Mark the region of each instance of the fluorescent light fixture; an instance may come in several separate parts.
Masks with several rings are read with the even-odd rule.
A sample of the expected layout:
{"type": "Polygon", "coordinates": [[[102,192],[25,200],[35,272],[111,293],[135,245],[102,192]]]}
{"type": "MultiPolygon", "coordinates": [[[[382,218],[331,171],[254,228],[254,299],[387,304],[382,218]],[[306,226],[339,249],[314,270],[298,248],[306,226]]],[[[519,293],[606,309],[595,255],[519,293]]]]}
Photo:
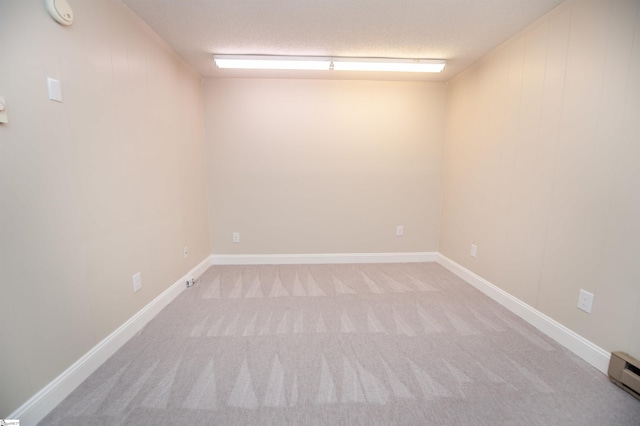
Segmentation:
{"type": "Polygon", "coordinates": [[[441,72],[445,66],[445,60],[415,59],[369,58],[317,57],[280,56],[266,55],[222,55],[214,54],[214,60],[218,68],[246,69],[299,70],[327,70],[350,71],[379,71],[402,72],[441,72]]]}
{"type": "Polygon", "coordinates": [[[330,68],[331,58],[327,57],[309,57],[258,55],[214,55],[214,60],[218,68],[249,69],[264,69],[287,70],[327,70],[330,68]]]}
{"type": "Polygon", "coordinates": [[[333,58],[333,70],[360,71],[378,71],[401,72],[441,72],[445,66],[445,60],[407,59],[366,58],[333,58]]]}

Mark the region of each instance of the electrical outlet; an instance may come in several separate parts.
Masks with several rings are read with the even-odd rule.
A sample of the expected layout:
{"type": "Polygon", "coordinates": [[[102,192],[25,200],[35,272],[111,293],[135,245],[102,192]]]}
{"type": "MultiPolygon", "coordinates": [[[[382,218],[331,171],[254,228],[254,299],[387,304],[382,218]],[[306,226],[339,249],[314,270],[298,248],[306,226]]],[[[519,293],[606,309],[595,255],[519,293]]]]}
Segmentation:
{"type": "Polygon", "coordinates": [[[192,287],[195,283],[195,278],[192,277],[188,279],[187,278],[186,285],[187,288],[192,287]]]}
{"type": "Polygon", "coordinates": [[[473,244],[471,244],[471,246],[470,255],[475,258],[476,256],[477,258],[477,245],[473,244]]]}
{"type": "Polygon", "coordinates": [[[133,284],[133,291],[136,292],[137,292],[142,289],[141,274],[139,271],[138,273],[134,274],[132,278],[133,284]]]}
{"type": "Polygon", "coordinates": [[[183,250],[183,254],[184,258],[187,258],[188,256],[188,248],[186,245],[183,250]]]}
{"type": "Polygon", "coordinates": [[[404,235],[404,227],[400,225],[396,227],[396,236],[400,237],[404,235]]]}
{"type": "Polygon", "coordinates": [[[594,294],[588,292],[582,289],[580,289],[578,302],[577,307],[587,313],[591,313],[593,304],[594,294]]]}
{"type": "Polygon", "coordinates": [[[240,241],[240,236],[239,232],[234,232],[232,235],[232,242],[235,243],[239,243],[240,241]]]}

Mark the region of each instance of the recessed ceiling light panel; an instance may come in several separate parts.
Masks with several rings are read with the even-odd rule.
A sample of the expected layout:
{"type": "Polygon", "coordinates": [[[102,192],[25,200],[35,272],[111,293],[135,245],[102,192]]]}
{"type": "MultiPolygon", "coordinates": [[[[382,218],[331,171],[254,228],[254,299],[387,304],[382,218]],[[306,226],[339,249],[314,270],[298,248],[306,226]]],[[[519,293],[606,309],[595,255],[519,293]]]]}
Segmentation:
{"type": "Polygon", "coordinates": [[[214,60],[218,68],[249,69],[299,70],[328,70],[331,62],[331,58],[326,57],[308,57],[286,56],[256,55],[214,55],[214,60]]]}
{"type": "Polygon", "coordinates": [[[400,72],[441,72],[445,66],[445,60],[409,59],[397,59],[375,58],[333,58],[333,70],[360,71],[377,71],[400,72]]]}
{"type": "Polygon", "coordinates": [[[411,59],[365,58],[323,57],[284,56],[262,55],[222,55],[214,54],[214,60],[218,68],[278,70],[326,70],[349,71],[378,71],[401,72],[441,72],[445,66],[445,60],[411,59]]]}

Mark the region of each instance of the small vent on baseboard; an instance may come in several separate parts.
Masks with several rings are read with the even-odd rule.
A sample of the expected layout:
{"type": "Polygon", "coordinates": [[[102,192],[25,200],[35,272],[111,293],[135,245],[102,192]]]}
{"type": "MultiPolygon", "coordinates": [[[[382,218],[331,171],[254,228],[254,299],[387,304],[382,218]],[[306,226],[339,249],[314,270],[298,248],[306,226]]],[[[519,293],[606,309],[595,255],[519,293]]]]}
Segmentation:
{"type": "Polygon", "coordinates": [[[609,376],[612,382],[619,386],[640,400],[640,361],[637,360],[622,352],[615,352],[612,353],[608,371],[609,376]]]}

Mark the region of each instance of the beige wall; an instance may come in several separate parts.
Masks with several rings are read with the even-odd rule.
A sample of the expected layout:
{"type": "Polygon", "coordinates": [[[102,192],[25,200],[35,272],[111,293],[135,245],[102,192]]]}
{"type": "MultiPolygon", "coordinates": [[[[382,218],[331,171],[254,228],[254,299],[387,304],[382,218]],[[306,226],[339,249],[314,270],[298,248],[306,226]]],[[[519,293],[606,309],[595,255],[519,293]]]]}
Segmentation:
{"type": "Polygon", "coordinates": [[[4,418],[210,253],[206,204],[203,112],[200,79],[128,9],[118,1],[73,1],[76,22],[70,27],[60,26],[47,15],[42,0],[6,0],[0,2],[0,96],[6,96],[9,125],[0,125],[0,296],[2,315],[0,322],[0,418],[4,418]],[[46,76],[61,80],[64,104],[47,100],[46,76]],[[144,289],[133,294],[131,276],[141,271],[144,289]],[[183,246],[189,246],[189,258],[183,259],[183,246]]]}
{"type": "Polygon", "coordinates": [[[441,176],[446,88],[444,83],[302,80],[207,79],[204,86],[211,241],[214,254],[408,252],[437,250],[441,191],[441,176]],[[396,225],[404,225],[405,237],[395,237],[396,225]],[[232,243],[232,232],[240,232],[241,243],[232,243]]]}
{"type": "Polygon", "coordinates": [[[567,2],[450,82],[440,252],[473,271],[605,349],[626,351],[640,358],[640,190],[640,2],[634,0],[567,2]],[[596,294],[591,316],[575,308],[580,287],[596,294]],[[469,257],[471,243],[478,245],[478,258],[469,257]]]}

